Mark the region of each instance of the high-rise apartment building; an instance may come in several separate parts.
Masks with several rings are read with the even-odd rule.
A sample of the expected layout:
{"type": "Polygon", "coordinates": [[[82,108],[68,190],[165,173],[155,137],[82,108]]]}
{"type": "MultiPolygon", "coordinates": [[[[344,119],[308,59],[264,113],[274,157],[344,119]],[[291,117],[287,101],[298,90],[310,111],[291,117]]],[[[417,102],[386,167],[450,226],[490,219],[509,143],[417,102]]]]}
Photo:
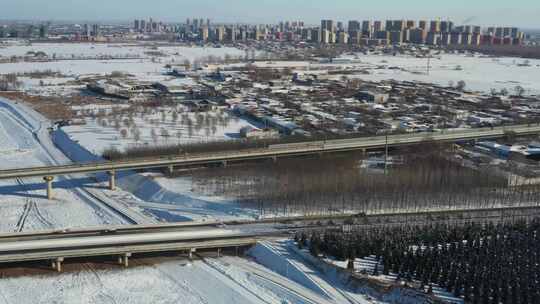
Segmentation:
{"type": "Polygon", "coordinates": [[[393,20],[386,20],[385,27],[386,31],[390,31],[394,30],[394,27],[393,20]]]}
{"type": "Polygon", "coordinates": [[[316,28],[312,29],[311,30],[310,36],[311,40],[310,41],[314,43],[320,43],[322,40],[322,33],[320,29],[316,28]]]}
{"type": "Polygon", "coordinates": [[[349,42],[349,34],[343,31],[340,31],[338,37],[338,43],[341,44],[348,44],[349,42]]]}
{"type": "Polygon", "coordinates": [[[207,27],[201,27],[199,31],[200,40],[204,41],[204,42],[208,41],[209,37],[209,28],[207,27]]]}
{"type": "Polygon", "coordinates": [[[373,32],[377,32],[384,31],[384,25],[382,21],[375,21],[374,24],[373,28],[373,32]]]}
{"type": "Polygon", "coordinates": [[[471,45],[472,43],[472,33],[468,33],[466,32],[461,34],[461,44],[464,45],[471,45]]]}
{"type": "Polygon", "coordinates": [[[332,32],[326,29],[322,29],[324,30],[321,30],[321,43],[324,44],[330,44],[331,42],[331,36],[332,32]]]}
{"type": "Polygon", "coordinates": [[[423,30],[425,29],[418,28],[414,28],[409,30],[409,40],[411,43],[418,44],[425,44],[426,40],[427,31],[423,30]]]}
{"type": "Polygon", "coordinates": [[[87,38],[91,36],[91,30],[89,24],[84,24],[83,29],[82,37],[83,36],[87,38]]]}
{"type": "Polygon", "coordinates": [[[404,40],[403,33],[404,35],[404,31],[399,31],[395,30],[397,31],[390,31],[390,43],[396,45],[403,43],[404,40]]]}
{"type": "Polygon", "coordinates": [[[449,21],[441,21],[440,24],[440,32],[444,33],[448,33],[452,32],[453,28],[453,22],[449,21]]]}
{"type": "Polygon", "coordinates": [[[363,21],[362,24],[362,35],[368,38],[370,38],[372,37],[373,29],[373,25],[371,21],[363,21]]]}
{"type": "Polygon", "coordinates": [[[355,20],[352,20],[348,22],[348,32],[359,31],[361,30],[361,26],[360,22],[355,20]]]}
{"type": "Polygon", "coordinates": [[[333,20],[322,20],[321,23],[321,31],[327,30],[327,31],[331,32],[335,32],[335,24],[333,20]]]}
{"type": "Polygon", "coordinates": [[[376,39],[389,41],[390,37],[390,32],[382,30],[383,31],[379,31],[375,32],[375,37],[376,39]]]}
{"type": "Polygon", "coordinates": [[[39,37],[42,39],[44,39],[48,37],[48,25],[44,24],[42,24],[41,26],[40,24],[39,33],[39,37]]]}
{"type": "Polygon", "coordinates": [[[343,22],[337,22],[337,31],[344,31],[344,29],[343,22]]]}
{"type": "Polygon", "coordinates": [[[144,20],[140,20],[140,26],[139,31],[143,31],[142,32],[146,31],[146,21],[144,20]]]}
{"type": "Polygon", "coordinates": [[[430,31],[427,33],[426,40],[426,44],[429,45],[439,45],[440,43],[440,33],[432,31],[430,31]]]}
{"type": "Polygon", "coordinates": [[[407,21],[405,20],[394,20],[393,25],[394,30],[399,31],[404,31],[407,27],[407,21]]]}
{"type": "Polygon", "coordinates": [[[452,32],[450,36],[450,44],[455,45],[460,45],[461,43],[461,33],[457,32],[452,32]]]}
{"type": "MultiPolygon", "coordinates": [[[[215,31],[215,39],[217,42],[221,42],[224,41],[225,37],[225,28],[223,26],[219,26],[215,31]]],[[[206,28],[208,28],[207,26],[206,28]]]]}
{"type": "Polygon", "coordinates": [[[435,20],[430,22],[430,32],[434,32],[437,33],[441,31],[441,24],[440,20],[435,20]]]}
{"type": "Polygon", "coordinates": [[[361,31],[351,31],[353,32],[349,32],[349,43],[355,45],[357,45],[361,43],[362,37],[363,36],[361,31]]]}
{"type": "Polygon", "coordinates": [[[100,26],[98,24],[94,24],[92,27],[92,31],[91,35],[94,37],[96,37],[100,36],[100,26]]]}
{"type": "Polygon", "coordinates": [[[235,42],[236,40],[236,30],[234,26],[226,28],[226,40],[230,42],[235,42]]]}

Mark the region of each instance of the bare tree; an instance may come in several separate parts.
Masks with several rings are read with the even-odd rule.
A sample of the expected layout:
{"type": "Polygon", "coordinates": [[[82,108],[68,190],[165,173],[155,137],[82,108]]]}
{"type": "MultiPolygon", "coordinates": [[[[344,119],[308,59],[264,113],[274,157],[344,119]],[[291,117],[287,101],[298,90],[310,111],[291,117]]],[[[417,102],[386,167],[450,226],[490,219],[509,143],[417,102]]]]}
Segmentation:
{"type": "Polygon", "coordinates": [[[170,135],[168,131],[166,130],[168,129],[163,128],[160,130],[161,136],[166,138],[170,137],[170,135]]]}
{"type": "Polygon", "coordinates": [[[155,144],[157,142],[158,138],[157,131],[156,133],[155,129],[152,128],[151,131],[151,137],[155,144]]]}
{"type": "Polygon", "coordinates": [[[521,85],[520,87],[519,85],[515,87],[514,90],[517,96],[522,97],[524,95],[525,91],[525,90],[521,85]]]}
{"type": "Polygon", "coordinates": [[[140,141],[141,137],[140,130],[136,127],[132,129],[132,133],[135,141],[138,143],[140,141]]]}
{"type": "Polygon", "coordinates": [[[465,90],[466,86],[466,82],[462,80],[461,80],[457,82],[456,89],[460,90],[461,91],[465,90]]]}
{"type": "Polygon", "coordinates": [[[161,113],[161,120],[164,124],[165,123],[167,118],[167,114],[165,110],[162,110],[161,113]]]}

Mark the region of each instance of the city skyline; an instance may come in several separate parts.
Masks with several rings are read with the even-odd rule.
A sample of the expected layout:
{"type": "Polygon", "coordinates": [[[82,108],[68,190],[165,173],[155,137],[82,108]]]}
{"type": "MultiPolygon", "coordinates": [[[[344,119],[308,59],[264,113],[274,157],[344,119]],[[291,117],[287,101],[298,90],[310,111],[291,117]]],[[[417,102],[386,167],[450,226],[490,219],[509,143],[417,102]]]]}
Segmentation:
{"type": "Polygon", "coordinates": [[[303,20],[308,24],[316,25],[322,19],[351,20],[422,19],[432,19],[437,18],[454,20],[458,24],[470,24],[487,26],[496,24],[529,28],[540,28],[537,17],[540,13],[540,4],[531,0],[518,0],[510,2],[491,1],[488,8],[485,4],[462,0],[435,4],[426,0],[418,0],[406,3],[396,2],[390,10],[387,3],[360,3],[350,0],[343,0],[329,4],[319,0],[296,0],[290,1],[280,0],[255,2],[243,0],[227,1],[227,6],[221,6],[219,1],[207,0],[179,4],[169,0],[159,0],[151,3],[138,0],[132,1],[120,0],[113,3],[100,0],[89,2],[80,0],[66,1],[59,1],[44,3],[38,0],[7,0],[0,12],[0,19],[9,20],[67,20],[126,21],[136,18],[152,17],[162,19],[168,22],[181,22],[190,16],[203,16],[219,22],[274,23],[284,20],[303,20]]]}

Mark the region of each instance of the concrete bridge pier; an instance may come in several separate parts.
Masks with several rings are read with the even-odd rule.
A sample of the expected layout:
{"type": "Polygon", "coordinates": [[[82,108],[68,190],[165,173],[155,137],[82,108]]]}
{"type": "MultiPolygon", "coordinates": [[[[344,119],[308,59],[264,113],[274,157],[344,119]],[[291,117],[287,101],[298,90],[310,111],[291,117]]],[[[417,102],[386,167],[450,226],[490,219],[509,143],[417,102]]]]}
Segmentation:
{"type": "Polygon", "coordinates": [[[62,263],[64,260],[64,258],[62,257],[60,257],[55,260],[52,261],[52,268],[58,272],[62,272],[62,263]]]}
{"type": "Polygon", "coordinates": [[[167,172],[169,176],[172,176],[174,172],[174,167],[173,165],[169,165],[167,168],[167,172]]]}
{"type": "Polygon", "coordinates": [[[217,250],[217,256],[218,258],[221,257],[221,250],[219,247],[217,250]]]}
{"type": "Polygon", "coordinates": [[[196,248],[191,248],[188,252],[188,257],[191,261],[193,259],[193,255],[196,251],[196,248]]]}
{"type": "Polygon", "coordinates": [[[53,198],[53,185],[52,185],[54,178],[54,176],[45,176],[43,179],[46,183],[47,199],[52,200],[53,198]]]}
{"type": "Polygon", "coordinates": [[[127,253],[118,257],[118,263],[126,268],[129,266],[129,258],[131,257],[131,253],[127,253]]]}
{"type": "Polygon", "coordinates": [[[109,190],[114,191],[116,190],[116,174],[114,170],[112,170],[107,172],[109,176],[109,190]]]}

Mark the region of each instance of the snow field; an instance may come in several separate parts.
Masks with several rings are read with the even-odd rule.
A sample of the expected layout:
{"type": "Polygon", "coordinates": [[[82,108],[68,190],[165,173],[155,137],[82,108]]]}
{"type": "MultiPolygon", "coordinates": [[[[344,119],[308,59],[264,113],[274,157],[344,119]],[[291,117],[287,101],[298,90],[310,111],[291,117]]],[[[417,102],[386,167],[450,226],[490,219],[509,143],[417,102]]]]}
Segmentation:
{"type": "MultiPolygon", "coordinates": [[[[241,208],[226,198],[203,196],[193,192],[190,177],[182,177],[171,179],[163,177],[161,174],[149,173],[119,172],[117,176],[117,183],[125,192],[117,191],[112,193],[107,191],[107,196],[120,201],[131,209],[140,210],[150,216],[166,222],[173,222],[193,220],[218,220],[251,219],[256,216],[257,211],[245,208],[241,208]]],[[[81,146],[79,141],[73,139],[61,129],[53,133],[54,142],[65,154],[75,161],[83,163],[94,161],[101,161],[101,158],[81,146]]],[[[98,173],[97,178],[102,181],[106,181],[107,175],[98,173]]]]}
{"type": "Polygon", "coordinates": [[[0,282],[0,302],[11,303],[36,303],[36,298],[42,303],[164,303],[203,304],[213,303],[220,304],[237,303],[241,304],[256,303],[268,303],[257,298],[247,291],[231,288],[235,283],[216,275],[215,271],[200,261],[190,263],[182,262],[168,262],[157,265],[147,265],[125,269],[94,270],[88,264],[84,270],[47,276],[31,277],[3,278],[0,282]]]}
{"type": "MultiPolygon", "coordinates": [[[[284,303],[282,299],[290,299],[293,304],[298,296],[273,285],[266,287],[264,283],[259,283],[260,277],[266,277],[264,268],[256,270],[261,274],[248,284],[252,276],[248,271],[230,270],[245,278],[240,280],[214,266],[219,262],[210,260],[207,264],[200,261],[189,263],[178,261],[155,265],[143,264],[139,267],[121,269],[95,270],[91,264],[83,264],[83,270],[79,271],[33,277],[7,277],[0,280],[0,303],[35,303],[37,298],[42,303],[184,303],[188,304],[211,303],[246,303],[284,303]]],[[[2,192],[0,211],[4,219],[0,225],[1,231],[14,231],[22,215],[27,214],[25,230],[42,229],[47,225],[53,226],[48,228],[70,227],[112,223],[114,219],[108,219],[108,214],[100,211],[87,196],[70,188],[62,189],[62,183],[69,183],[59,177],[56,191],[58,199],[51,201],[44,199],[40,179],[24,179],[23,183],[15,185],[13,181],[0,181],[0,188],[2,192]]],[[[0,111],[0,121],[12,123],[14,127],[18,126],[18,134],[25,133],[34,135],[34,149],[24,158],[17,156],[18,162],[16,166],[28,165],[28,162],[36,164],[64,163],[65,159],[52,143],[47,134],[42,132],[41,123],[33,114],[22,114],[29,120],[25,122],[15,114],[20,112],[0,111]]],[[[19,106],[11,108],[13,111],[22,110],[19,106]]]]}
{"type": "MultiPolygon", "coordinates": [[[[0,227],[5,232],[19,230],[23,231],[116,224],[121,224],[121,220],[106,211],[80,189],[73,189],[73,185],[80,181],[67,181],[60,176],[55,181],[55,201],[50,201],[45,198],[45,185],[41,178],[28,178],[17,180],[8,180],[0,181],[0,199],[2,203],[2,215],[6,215],[0,227]]],[[[38,115],[20,105],[15,105],[0,99],[0,134],[7,134],[7,147],[17,149],[10,152],[0,153],[0,168],[4,169],[65,163],[66,159],[54,146],[48,137],[48,131],[41,126],[43,122],[38,115]]],[[[1,146],[1,150],[6,151],[6,146],[1,146]]]]}
{"type": "Polygon", "coordinates": [[[363,63],[357,67],[364,67],[370,71],[370,75],[355,75],[354,78],[376,81],[392,79],[402,81],[418,81],[437,84],[446,86],[451,82],[455,84],[461,80],[465,81],[467,89],[489,93],[492,88],[499,90],[506,89],[513,95],[514,88],[519,85],[526,89],[526,94],[535,95],[540,93],[540,60],[528,60],[531,66],[520,66],[527,60],[519,58],[506,57],[500,58],[482,57],[478,56],[472,57],[453,54],[444,54],[439,56],[435,56],[430,61],[430,71],[427,75],[428,58],[418,58],[406,56],[370,55],[360,55],[359,59],[363,63]],[[398,67],[402,69],[387,69],[390,67],[398,67]]]}
{"type": "MultiPolygon", "coordinates": [[[[119,150],[123,150],[128,147],[139,146],[171,145],[187,143],[195,143],[228,139],[238,138],[240,129],[246,126],[253,126],[248,122],[238,118],[227,112],[213,111],[202,113],[187,112],[182,106],[173,108],[169,107],[165,108],[153,109],[145,113],[135,113],[130,116],[126,115],[110,116],[101,118],[97,117],[94,119],[90,117],[85,118],[86,124],[64,127],[63,129],[71,138],[96,155],[100,155],[104,150],[113,147],[119,150]]],[[[98,110],[93,112],[97,114],[98,110]]]]}

